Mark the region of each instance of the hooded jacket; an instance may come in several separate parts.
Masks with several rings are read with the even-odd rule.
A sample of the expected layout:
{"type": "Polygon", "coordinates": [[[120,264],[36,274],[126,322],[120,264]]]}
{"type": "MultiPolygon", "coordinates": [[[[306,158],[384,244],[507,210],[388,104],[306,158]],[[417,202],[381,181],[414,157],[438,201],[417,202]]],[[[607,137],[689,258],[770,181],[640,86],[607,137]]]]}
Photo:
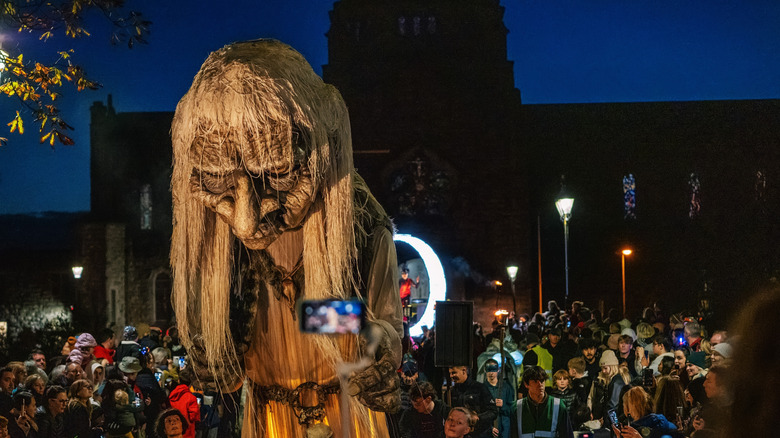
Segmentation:
{"type": "Polygon", "coordinates": [[[170,403],[172,408],[176,409],[186,417],[189,425],[183,436],[186,438],[194,438],[196,433],[195,424],[200,421],[200,410],[195,395],[191,393],[187,385],[181,384],[174,388],[169,397],[170,403]]]}

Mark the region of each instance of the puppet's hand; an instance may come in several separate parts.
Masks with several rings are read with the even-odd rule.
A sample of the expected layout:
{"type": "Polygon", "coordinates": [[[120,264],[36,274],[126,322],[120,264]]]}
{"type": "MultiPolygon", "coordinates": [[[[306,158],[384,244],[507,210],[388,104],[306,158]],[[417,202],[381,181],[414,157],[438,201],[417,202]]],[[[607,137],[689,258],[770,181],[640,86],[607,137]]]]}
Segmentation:
{"type": "MultiPolygon", "coordinates": [[[[376,411],[394,413],[400,409],[400,381],[397,371],[399,365],[397,348],[391,337],[396,335],[389,333],[373,323],[375,330],[365,330],[364,333],[375,333],[379,338],[372,341],[378,342],[374,356],[376,362],[350,378],[348,382],[348,389],[349,395],[357,397],[360,402],[371,409],[376,411]]],[[[360,341],[361,352],[369,351],[370,335],[360,334],[360,341]]]]}

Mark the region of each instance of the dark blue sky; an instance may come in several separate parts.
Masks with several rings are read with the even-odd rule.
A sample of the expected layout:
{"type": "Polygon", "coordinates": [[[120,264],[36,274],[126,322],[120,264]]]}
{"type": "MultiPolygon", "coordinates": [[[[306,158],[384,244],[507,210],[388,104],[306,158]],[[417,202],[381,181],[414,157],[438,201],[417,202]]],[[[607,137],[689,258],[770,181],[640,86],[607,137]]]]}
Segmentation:
{"type": "MultiPolygon", "coordinates": [[[[773,0],[501,0],[506,9],[505,23],[508,29],[508,58],[515,62],[515,79],[525,104],[558,103],[780,98],[780,2],[773,0]]],[[[328,14],[334,3],[330,0],[232,0],[228,2],[193,0],[131,0],[127,2],[154,22],[149,45],[130,49],[109,46],[104,25],[91,26],[92,37],[75,42],[58,35],[43,46],[52,52],[73,47],[87,72],[103,84],[101,91],[78,93],[68,90],[62,105],[67,120],[76,128],[74,147],[39,145],[33,124],[29,121],[25,135],[5,134],[12,141],[0,150],[0,213],[89,210],[89,108],[94,100],[105,101],[109,93],[118,112],[145,111],[172,111],[208,53],[232,41],[269,37],[280,39],[302,52],[318,72],[327,61],[328,14]]],[[[12,30],[3,30],[3,47],[26,46],[25,36],[12,30]]],[[[0,99],[0,129],[12,118],[15,104],[7,99],[0,99]]]]}

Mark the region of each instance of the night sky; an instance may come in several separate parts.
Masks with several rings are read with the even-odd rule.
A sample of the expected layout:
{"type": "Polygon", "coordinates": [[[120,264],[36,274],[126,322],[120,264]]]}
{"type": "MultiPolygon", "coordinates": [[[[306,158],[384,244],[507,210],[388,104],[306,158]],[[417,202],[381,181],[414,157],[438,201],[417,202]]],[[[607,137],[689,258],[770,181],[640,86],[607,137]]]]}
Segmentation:
{"type": "MultiPolygon", "coordinates": [[[[508,58],[515,63],[515,86],[521,90],[523,104],[780,98],[780,1],[766,0],[505,0],[505,23],[508,29],[508,58]]],[[[140,10],[153,24],[149,45],[132,48],[110,46],[106,26],[97,22],[89,27],[92,37],[75,41],[59,35],[42,44],[9,28],[2,31],[3,48],[22,47],[29,55],[73,48],[88,74],[104,85],[100,91],[78,93],[67,88],[61,105],[66,119],[77,129],[72,135],[77,144],[71,147],[57,145],[54,150],[37,142],[37,131],[29,118],[24,137],[8,133],[5,124],[13,118],[16,103],[6,98],[0,99],[0,126],[11,142],[0,150],[0,214],[45,211],[84,211],[89,209],[89,106],[98,99],[105,102],[109,93],[118,112],[173,111],[207,54],[233,41],[261,38],[277,38],[302,52],[319,74],[327,59],[328,12],[332,9],[332,0],[233,0],[226,2],[191,0],[127,0],[131,8],[140,10]]]]}

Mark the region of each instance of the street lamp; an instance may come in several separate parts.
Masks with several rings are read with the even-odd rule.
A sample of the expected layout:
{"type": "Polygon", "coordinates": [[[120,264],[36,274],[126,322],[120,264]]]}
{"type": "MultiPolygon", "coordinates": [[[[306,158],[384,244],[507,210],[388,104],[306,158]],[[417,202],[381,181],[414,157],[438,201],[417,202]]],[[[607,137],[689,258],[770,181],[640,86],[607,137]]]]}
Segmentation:
{"type": "Polygon", "coordinates": [[[82,275],[84,268],[81,266],[74,266],[70,269],[72,269],[72,271],[74,279],[80,279],[82,275]]]}
{"type": "Polygon", "coordinates": [[[622,269],[622,294],[623,312],[623,316],[626,317],[626,298],[625,267],[625,261],[626,257],[633,253],[631,249],[626,248],[621,251],[622,269]]]}
{"type": "Polygon", "coordinates": [[[568,240],[569,234],[568,223],[571,217],[571,213],[573,205],[574,199],[565,192],[565,186],[562,188],[558,198],[555,203],[557,209],[560,216],[560,218],[564,225],[564,235],[565,265],[565,295],[564,308],[568,308],[569,284],[568,246],[568,240]]]}
{"type": "Polygon", "coordinates": [[[516,318],[516,302],[515,281],[517,276],[518,270],[518,266],[510,265],[512,266],[507,266],[506,270],[511,282],[512,299],[513,303],[513,307],[512,309],[516,318]]]}

